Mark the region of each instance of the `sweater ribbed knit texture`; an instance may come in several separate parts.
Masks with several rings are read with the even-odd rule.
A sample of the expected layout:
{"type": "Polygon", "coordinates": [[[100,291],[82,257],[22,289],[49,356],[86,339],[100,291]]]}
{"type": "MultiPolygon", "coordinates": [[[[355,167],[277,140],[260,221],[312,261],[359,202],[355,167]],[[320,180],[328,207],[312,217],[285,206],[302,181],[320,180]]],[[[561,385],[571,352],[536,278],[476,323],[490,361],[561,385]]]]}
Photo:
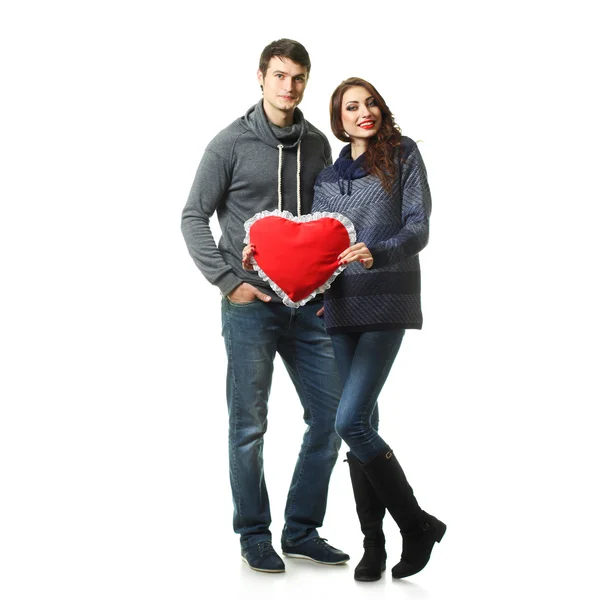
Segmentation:
{"type": "Polygon", "coordinates": [[[420,268],[418,254],[428,243],[431,198],[426,171],[421,155],[414,141],[404,136],[397,157],[397,173],[391,194],[387,193],[376,176],[366,173],[360,169],[360,156],[354,169],[347,163],[351,147],[345,146],[337,162],[322,172],[315,183],[315,196],[312,210],[338,212],[348,217],[354,224],[358,242],[364,242],[374,256],[374,266],[368,270],[357,263],[351,263],[338,277],[325,295],[325,325],[329,333],[398,329],[421,329],[423,321],[420,296],[421,287],[420,268]]]}

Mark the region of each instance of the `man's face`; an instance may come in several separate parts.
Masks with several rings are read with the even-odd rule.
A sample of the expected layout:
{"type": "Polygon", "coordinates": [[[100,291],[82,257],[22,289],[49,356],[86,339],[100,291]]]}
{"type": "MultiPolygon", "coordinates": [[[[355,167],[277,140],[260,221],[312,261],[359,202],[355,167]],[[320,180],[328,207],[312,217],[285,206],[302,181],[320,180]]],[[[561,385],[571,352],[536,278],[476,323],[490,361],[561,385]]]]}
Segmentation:
{"type": "Polygon", "coordinates": [[[301,102],[308,77],[308,73],[306,68],[285,58],[273,57],[270,61],[265,75],[259,70],[257,74],[259,83],[263,86],[264,101],[277,110],[285,112],[293,111],[297,105],[301,102]]]}

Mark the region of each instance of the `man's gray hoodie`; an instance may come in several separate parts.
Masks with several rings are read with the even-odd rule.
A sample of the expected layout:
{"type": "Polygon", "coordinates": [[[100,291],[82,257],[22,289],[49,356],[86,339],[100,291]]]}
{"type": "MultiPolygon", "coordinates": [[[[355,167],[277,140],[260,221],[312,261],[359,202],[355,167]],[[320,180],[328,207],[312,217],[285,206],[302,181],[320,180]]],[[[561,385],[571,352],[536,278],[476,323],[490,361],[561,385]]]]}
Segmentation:
{"type": "Polygon", "coordinates": [[[223,295],[227,295],[243,282],[249,283],[266,293],[275,301],[282,301],[255,272],[242,269],[241,258],[245,236],[244,223],[257,212],[279,209],[298,215],[298,170],[300,182],[301,214],[307,214],[311,210],[315,180],[320,171],[331,164],[331,147],[323,133],[306,121],[298,107],[294,112],[294,125],[280,128],[272,124],[267,118],[261,101],[217,135],[208,145],[198,168],[182,217],[182,231],[190,253],[196,264],[208,281],[218,287],[223,295]],[[209,219],[216,210],[222,235],[217,247],[209,226],[209,219]]]}

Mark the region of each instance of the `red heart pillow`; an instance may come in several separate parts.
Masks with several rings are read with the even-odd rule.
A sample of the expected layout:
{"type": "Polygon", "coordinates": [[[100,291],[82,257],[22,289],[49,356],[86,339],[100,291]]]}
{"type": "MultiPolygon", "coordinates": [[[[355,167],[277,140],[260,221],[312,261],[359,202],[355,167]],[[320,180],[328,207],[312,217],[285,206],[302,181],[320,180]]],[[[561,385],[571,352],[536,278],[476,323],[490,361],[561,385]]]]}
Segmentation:
{"type": "Polygon", "coordinates": [[[329,287],[338,274],[342,272],[346,266],[339,266],[337,256],[354,243],[356,238],[354,227],[349,219],[338,213],[323,212],[295,217],[288,211],[276,211],[258,213],[245,223],[246,235],[244,242],[255,245],[252,263],[259,275],[282,299],[287,306],[296,307],[301,306],[329,287]]]}

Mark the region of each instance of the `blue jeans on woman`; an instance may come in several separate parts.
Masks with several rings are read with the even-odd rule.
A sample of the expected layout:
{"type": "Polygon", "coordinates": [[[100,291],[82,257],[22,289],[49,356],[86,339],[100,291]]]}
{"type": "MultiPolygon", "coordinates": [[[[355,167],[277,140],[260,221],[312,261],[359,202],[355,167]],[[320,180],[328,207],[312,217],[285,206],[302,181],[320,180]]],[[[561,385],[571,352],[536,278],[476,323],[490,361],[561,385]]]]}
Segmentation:
{"type": "Polygon", "coordinates": [[[336,431],[361,463],[366,463],[388,448],[387,444],[378,433],[378,415],[377,400],[401,345],[405,329],[352,333],[335,333],[331,337],[343,389],[336,418],[336,431]]]}
{"type": "Polygon", "coordinates": [[[229,416],[229,455],[230,477],[234,507],[233,530],[239,534],[242,549],[263,541],[271,541],[271,514],[263,467],[263,438],[267,428],[267,409],[275,355],[279,354],[294,384],[304,410],[303,418],[307,426],[287,497],[282,543],[294,546],[318,535],[316,529],[323,524],[331,473],[337,459],[341,441],[335,430],[335,419],[341,391],[341,387],[330,338],[325,332],[323,319],[315,315],[322,306],[322,302],[313,302],[297,309],[273,301],[266,303],[259,300],[242,304],[233,303],[224,298],[222,302],[222,330],[228,357],[227,382],[227,397],[229,416]]]}

